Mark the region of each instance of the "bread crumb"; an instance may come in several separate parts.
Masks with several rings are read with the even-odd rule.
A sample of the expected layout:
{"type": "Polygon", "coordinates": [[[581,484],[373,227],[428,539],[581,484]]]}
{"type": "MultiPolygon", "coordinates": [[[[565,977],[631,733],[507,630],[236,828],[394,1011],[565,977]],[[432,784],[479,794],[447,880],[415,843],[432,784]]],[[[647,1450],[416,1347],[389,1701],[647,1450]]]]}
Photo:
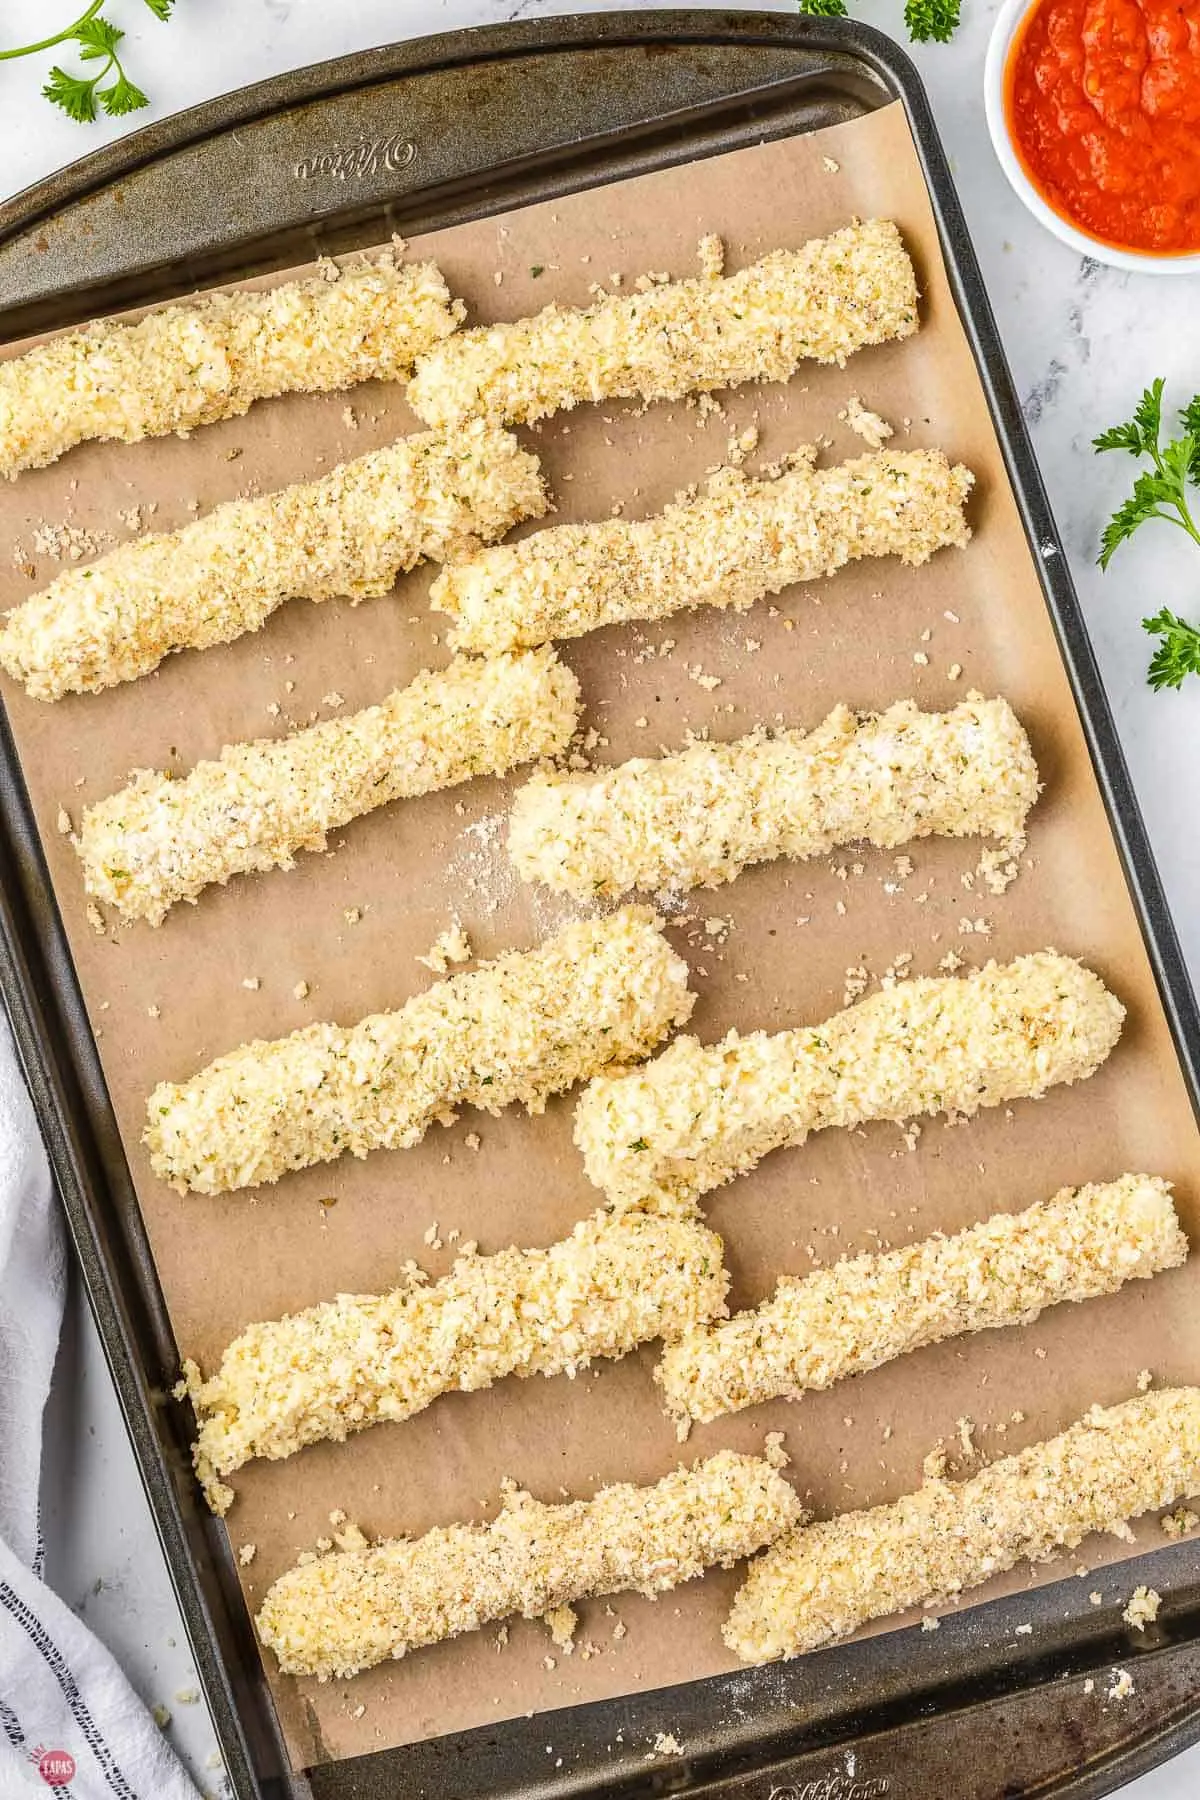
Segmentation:
{"type": "Polygon", "coordinates": [[[450,964],[468,961],[473,954],[471,944],[459,920],[455,918],[450,927],[440,933],[426,954],[417,956],[416,961],[437,974],[445,974],[450,964]]]}
{"type": "Polygon", "coordinates": [[[1118,1668],[1114,1670],[1112,1683],[1107,1691],[1107,1698],[1111,1700],[1122,1701],[1135,1691],[1134,1682],[1126,1670],[1118,1668]]]}
{"type": "Polygon", "coordinates": [[[1160,1528],[1166,1537],[1176,1539],[1195,1529],[1200,1523],[1200,1515],[1185,1507],[1181,1507],[1164,1515],[1160,1520],[1160,1528]]]}
{"type": "Polygon", "coordinates": [[[705,234],[698,242],[697,253],[701,277],[715,281],[723,276],[725,261],[725,249],[723,241],[717,234],[705,234]]]}
{"type": "Polygon", "coordinates": [[[1144,1632],[1146,1625],[1156,1620],[1161,1603],[1161,1597],[1156,1590],[1140,1584],[1134,1591],[1122,1614],[1124,1621],[1139,1632],[1144,1632]]]}
{"type": "Polygon", "coordinates": [[[69,836],[73,828],[71,816],[65,807],[60,805],[57,812],[56,821],[56,829],[60,835],[69,836]]]}
{"type": "Polygon", "coordinates": [[[160,1730],[165,1730],[171,1722],[172,1715],[169,1709],[161,1702],[155,1704],[152,1709],[152,1715],[156,1724],[160,1730]]]}
{"type": "Polygon", "coordinates": [[[850,395],[845,408],[839,415],[849,426],[873,450],[879,450],[894,434],[894,428],[878,414],[865,408],[858,395],[850,395]]]}
{"type": "Polygon", "coordinates": [[[464,1140],[465,1145],[467,1149],[477,1153],[481,1147],[481,1140],[480,1135],[476,1132],[472,1131],[467,1133],[464,1140]]]}
{"type": "Polygon", "coordinates": [[[250,976],[242,979],[242,987],[247,990],[252,991],[259,991],[261,987],[261,978],[257,976],[250,976]]]}
{"type": "Polygon", "coordinates": [[[666,1733],[659,1731],[654,1739],[653,1754],[660,1756],[683,1756],[683,1747],[673,1733],[666,1733]]]}
{"type": "Polygon", "coordinates": [[[574,1635],[578,1625],[578,1616],[573,1607],[567,1603],[553,1608],[544,1615],[544,1622],[549,1630],[554,1644],[566,1654],[571,1654],[574,1648],[574,1635]]]}
{"type": "Polygon", "coordinates": [[[1153,1372],[1147,1368],[1143,1368],[1137,1375],[1136,1382],[1137,1391],[1143,1393],[1149,1390],[1153,1382],[1153,1372]]]}
{"type": "Polygon", "coordinates": [[[344,909],[343,916],[345,923],[349,926],[353,926],[360,922],[363,916],[363,909],[357,906],[344,909]]]}
{"type": "Polygon", "coordinates": [[[947,1466],[947,1458],[945,1446],[939,1443],[923,1458],[922,1469],[924,1481],[936,1481],[945,1478],[947,1466]]]}
{"type": "Polygon", "coordinates": [[[253,1560],[256,1554],[257,1546],[253,1543],[245,1543],[238,1549],[238,1561],[240,1566],[248,1566],[253,1560]]]}
{"type": "Polygon", "coordinates": [[[89,901],[85,908],[85,918],[91,929],[101,936],[106,934],[106,926],[104,918],[99,908],[94,901],[89,901]]]}
{"type": "Polygon", "coordinates": [[[309,997],[311,991],[309,983],[305,980],[301,979],[293,987],[293,997],[298,1000],[303,1000],[309,997]]]}
{"type": "Polygon", "coordinates": [[[787,1466],[790,1459],[784,1447],[785,1435],[782,1431],[774,1431],[766,1435],[764,1447],[764,1458],[774,1469],[781,1470],[787,1466]]]}
{"type": "Polygon", "coordinates": [[[939,1630],[941,1622],[939,1618],[929,1615],[925,1615],[921,1621],[921,1630],[924,1632],[933,1632],[939,1630]]]}
{"type": "Polygon", "coordinates": [[[161,1016],[161,1008],[155,1003],[151,1003],[146,1007],[147,1016],[153,1020],[158,1020],[161,1016]]]}

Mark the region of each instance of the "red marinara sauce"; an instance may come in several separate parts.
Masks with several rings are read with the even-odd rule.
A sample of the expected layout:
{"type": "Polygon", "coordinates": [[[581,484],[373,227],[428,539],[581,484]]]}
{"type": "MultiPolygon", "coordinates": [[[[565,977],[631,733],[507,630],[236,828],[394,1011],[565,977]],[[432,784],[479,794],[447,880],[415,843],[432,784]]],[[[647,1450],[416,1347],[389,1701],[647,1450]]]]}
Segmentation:
{"type": "Polygon", "coordinates": [[[1029,11],[1014,40],[1005,71],[1005,106],[1014,145],[1028,178],[1055,212],[1089,234],[1115,247],[1167,256],[1200,252],[1200,0],[1042,0],[1029,11]]]}

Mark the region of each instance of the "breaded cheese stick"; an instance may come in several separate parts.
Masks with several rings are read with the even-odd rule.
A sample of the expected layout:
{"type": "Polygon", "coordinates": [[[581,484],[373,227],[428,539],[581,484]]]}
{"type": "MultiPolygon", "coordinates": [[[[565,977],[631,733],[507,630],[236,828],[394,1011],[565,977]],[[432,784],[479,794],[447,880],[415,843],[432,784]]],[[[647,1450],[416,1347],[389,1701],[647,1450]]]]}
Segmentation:
{"type": "Polygon", "coordinates": [[[548,306],[534,317],[468,330],[452,346],[437,346],[422,357],[408,390],[409,403],[426,423],[443,427],[477,415],[499,423],[528,423],[583,402],[625,397],[658,400],[755,381],[786,381],[805,359],[840,363],[859,348],[909,336],[919,328],[914,269],[894,222],[877,219],[851,225],[793,251],[775,251],[732,276],[706,275],[600,300],[586,310],[548,306]]]}
{"type": "Polygon", "coordinates": [[[580,1097],[574,1135],[590,1179],[615,1203],[694,1198],[751,1168],[773,1148],[802,1143],[811,1131],[941,1112],[965,1114],[1086,1078],[1105,1060],[1118,1038],[1125,1010],[1094,973],[1070,958],[1046,950],[1001,966],[993,962],[967,976],[900,980],[815,1026],[742,1037],[735,1030],[713,1047],[685,1035],[643,1068],[597,1077],[580,1097]]]}
{"type": "Polygon", "coordinates": [[[474,971],[440,981],[395,1011],[373,1014],[349,1028],[320,1022],[276,1041],[254,1041],[218,1058],[188,1082],[160,1084],[149,1099],[146,1138],[155,1172],[180,1192],[219,1193],[277,1180],[284,1172],[380,1148],[406,1148],[420,1141],[432,1124],[468,1104],[495,1113],[516,1101],[539,1113],[548,1097],[592,1075],[611,1061],[642,1058],[692,1011],[687,965],[662,937],[662,921],[647,908],[626,907],[606,917],[573,923],[529,952],[510,952],[474,971]]]}
{"type": "Polygon", "coordinates": [[[77,843],[88,894],[116,909],[124,919],[160,923],[170,907],[238,874],[293,866],[298,850],[324,850],[327,832],[396,799],[418,796],[563,750],[575,729],[580,691],[575,676],[545,650],[496,659],[458,658],[443,670],[427,671],[377,705],[288,735],[228,746],[218,760],[202,762],[181,779],[149,770],[138,771],[130,785],[83,811],[77,843]]]}
{"type": "Polygon", "coordinates": [[[454,331],[463,314],[434,263],[398,264],[390,254],[362,266],[338,271],[330,264],[322,274],[259,291],[204,294],[154,310],[136,324],[107,318],[56,336],[15,358],[0,362],[0,473],[7,475],[48,464],[87,439],[133,442],[240,416],[256,401],[287,393],[338,390],[371,379],[407,378],[417,356],[454,331]]]}
{"type": "Polygon", "coordinates": [[[783,857],[805,860],[857,840],[888,849],[929,835],[997,837],[1005,845],[1019,841],[1039,788],[1037,770],[1025,732],[1006,700],[971,697],[947,713],[922,713],[913,700],[899,701],[880,715],[859,716],[839,705],[816,730],[753,735],[732,743],[697,742],[672,757],[635,759],[613,769],[582,775],[536,775],[515,795],[508,832],[508,853],[522,878],[583,897],[621,894],[633,889],[680,890],[732,881],[747,865],[783,857]]]}
{"type": "Polygon", "coordinates": [[[485,654],[577,635],[618,622],[658,620],[705,604],[740,611],[790,585],[832,575],[854,560],[895,555],[909,565],[923,564],[940,548],[965,545],[971,534],[962,514],[974,477],[936,450],[882,450],[827,468],[814,468],[815,450],[805,448],[790,472],[770,480],[752,480],[737,470],[722,470],[695,499],[680,501],[641,521],[610,520],[550,527],[512,546],[497,547],[443,570],[431,587],[431,602],[454,620],[450,643],[485,654]]]}
{"type": "Polygon", "coordinates": [[[45,589],[14,609],[0,625],[0,664],[37,699],[55,700],[70,692],[95,692],[151,672],[169,652],[220,645],[259,628],[289,598],[358,600],[388,593],[398,575],[427,558],[441,561],[504,535],[516,522],[545,513],[547,501],[537,459],[521,449],[512,435],[474,423],[453,434],[419,433],[340,466],[320,480],[226,504],[178,531],[134,538],[86,567],[68,567],[45,589]]]}
{"type": "Polygon", "coordinates": [[[923,1346],[967,1333],[1032,1322],[1047,1306],[1110,1294],[1132,1279],[1146,1278],[1185,1262],[1189,1250],[1165,1182],[1155,1177],[1128,1174],[1113,1182],[1066,1190],[1015,1215],[1000,1214],[948,1238],[940,1235],[884,1254],[864,1254],[801,1278],[784,1277],[766,1302],[720,1323],[698,1322],[668,1344],[656,1372],[667,1407],[683,1428],[774,1398],[825,1388],[923,1346]]]}
{"type": "Polygon", "coordinates": [[[594,1357],[617,1358],[655,1337],[670,1339],[700,1321],[724,1314],[727,1283],[721,1238],[697,1221],[634,1213],[601,1213],[578,1224],[570,1236],[546,1249],[507,1249],[490,1256],[463,1254],[446,1277],[428,1286],[420,1279],[380,1296],[346,1295],[296,1314],[247,1328],[226,1348],[217,1371],[205,1381],[192,1361],[183,1368],[199,1424],[194,1463],[213,1510],[224,1513],[233,1495],[222,1479],[256,1456],[279,1460],[319,1440],[337,1440],[379,1422],[407,1419],[447,1392],[485,1389],[505,1376],[574,1374],[594,1357]]]}
{"type": "Polygon", "coordinates": [[[958,1594],[1025,1560],[1044,1561],[1059,1549],[1073,1549],[1088,1533],[1112,1530],[1131,1518],[1200,1492],[1200,1387],[1183,1387],[1144,1394],[1109,1408],[1096,1407],[1059,1436],[1001,1460],[961,1483],[936,1478],[894,1503],[837,1517],[797,1530],[752,1566],[723,1628],[727,1645],[749,1663],[793,1657],[850,1634],[865,1622],[958,1594]]]}
{"type": "Polygon", "coordinates": [[[778,1538],[804,1517],[794,1490],[766,1459],[724,1451],[648,1486],[621,1484],[602,1489],[591,1500],[549,1505],[510,1485],[501,1510],[492,1522],[435,1528],[416,1540],[388,1540],[369,1548],[336,1551],[288,1570],[269,1589],[257,1619],[258,1633],[286,1674],[346,1677],[386,1660],[516,1614],[534,1619],[587,1598],[620,1592],[662,1593],[716,1565],[728,1566],[778,1538]]]}

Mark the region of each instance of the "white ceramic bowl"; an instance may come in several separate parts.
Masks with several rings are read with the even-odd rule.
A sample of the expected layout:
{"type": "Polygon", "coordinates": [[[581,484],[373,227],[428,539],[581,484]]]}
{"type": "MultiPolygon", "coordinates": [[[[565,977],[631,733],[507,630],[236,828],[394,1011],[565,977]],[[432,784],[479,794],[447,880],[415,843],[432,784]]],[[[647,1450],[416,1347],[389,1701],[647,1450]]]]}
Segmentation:
{"type": "Polygon", "coordinates": [[[986,119],[994,150],[1011,187],[1033,216],[1057,238],[1081,255],[1126,271],[1167,275],[1200,275],[1200,254],[1173,255],[1135,252],[1111,246],[1069,222],[1050,207],[1026,175],[1012,141],[1004,101],[1004,77],[1009,51],[1021,22],[1039,0],[1003,0],[990,39],[985,63],[984,94],[986,119]]]}

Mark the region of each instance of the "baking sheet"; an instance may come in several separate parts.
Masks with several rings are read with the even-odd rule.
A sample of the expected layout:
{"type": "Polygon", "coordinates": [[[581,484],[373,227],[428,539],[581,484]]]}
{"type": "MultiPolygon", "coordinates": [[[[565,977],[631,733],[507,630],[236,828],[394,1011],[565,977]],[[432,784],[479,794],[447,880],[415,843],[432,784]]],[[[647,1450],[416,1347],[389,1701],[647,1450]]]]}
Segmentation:
{"type": "MultiPolygon", "coordinates": [[[[917,259],[925,298],[918,338],[704,408],[589,407],[527,435],[543,457],[564,519],[650,512],[725,458],[728,440],[753,421],[762,433],[750,469],[818,436],[836,459],[864,447],[836,418],[854,392],[898,426],[895,444],[938,444],[977,471],[973,545],[917,571],[870,563],[738,617],[710,614],[605,632],[566,647],[606,762],[677,746],[688,726],[730,738],[767,719],[812,725],[838,700],[870,708],[911,693],[927,706],[950,705],[971,686],[1008,695],[1029,727],[1047,791],[1034,816],[1027,867],[1003,899],[966,887],[978,845],[913,845],[911,876],[879,853],[749,871],[730,887],[695,895],[670,932],[693,966],[699,1034],[817,1019],[840,1006],[847,968],[880,974],[902,953],[927,973],[952,949],[969,964],[1051,944],[1095,965],[1131,1009],[1122,1045],[1091,1083],[952,1128],[928,1123],[913,1153],[894,1126],[821,1136],[708,1199],[707,1216],[726,1237],[736,1304],[754,1303],[784,1271],[1023,1206],[1061,1186],[1141,1168],[1175,1178],[1184,1224],[1196,1235],[1200,1161],[1194,1123],[971,358],[949,295],[923,182],[899,105],[853,123],[549,203],[421,239],[477,318],[514,317],[553,298],[581,303],[614,273],[692,272],[700,233],[720,232],[732,267],[873,212],[896,217],[917,259]]],[[[421,570],[384,601],[284,607],[257,638],[170,661],[146,682],[45,708],[4,684],[6,701],[178,1339],[207,1369],[244,1324],[343,1291],[377,1291],[412,1256],[438,1275],[453,1258],[452,1229],[484,1248],[552,1242],[597,1203],[570,1142],[570,1099],[538,1119],[469,1117],[415,1149],[306,1172],[251,1196],[180,1199],[152,1178],[139,1141],[146,1093],[246,1038],[397,1005],[432,979],[416,959],[456,915],[480,957],[537,940],[573,910],[512,880],[502,846],[507,784],[491,781],[395,807],[346,828],[333,854],[208,895],[154,931],[90,931],[74,854],[55,826],[147,764],[184,769],[227,742],[366,704],[447,655],[421,570]],[[436,1220],[443,1250],[423,1242],[436,1220]]],[[[941,1345],[793,1406],[781,1402],[693,1432],[688,1457],[785,1431],[796,1483],[820,1512],[885,1500],[917,1484],[924,1455],[941,1438],[955,1451],[958,1419],[971,1418],[982,1453],[996,1456],[1062,1427],[1093,1401],[1127,1396],[1143,1367],[1162,1380],[1200,1380],[1200,1262],[1109,1299],[1049,1314],[1034,1327],[941,1345]]],[[[490,1510],[506,1474],[547,1498],[660,1474],[682,1455],[656,1402],[650,1350],[580,1376],[446,1398],[418,1418],[241,1472],[228,1525],[235,1548],[256,1546],[242,1576],[250,1606],[342,1508],[373,1535],[412,1531],[490,1510]]],[[[345,1684],[272,1680],[290,1750],[298,1766],[730,1668],[718,1634],[736,1570],[651,1602],[623,1596],[583,1606],[579,1646],[569,1659],[531,1622],[439,1646],[345,1684]]],[[[66,523],[103,545],[132,527],[168,529],[229,496],[304,478],[414,427],[398,392],[374,386],[343,396],[286,398],[188,440],[86,448],[0,493],[0,604],[11,605],[52,578],[58,563],[41,548],[66,523]]],[[[1105,1539],[1040,1578],[1128,1550],[1105,1539]]]]}

